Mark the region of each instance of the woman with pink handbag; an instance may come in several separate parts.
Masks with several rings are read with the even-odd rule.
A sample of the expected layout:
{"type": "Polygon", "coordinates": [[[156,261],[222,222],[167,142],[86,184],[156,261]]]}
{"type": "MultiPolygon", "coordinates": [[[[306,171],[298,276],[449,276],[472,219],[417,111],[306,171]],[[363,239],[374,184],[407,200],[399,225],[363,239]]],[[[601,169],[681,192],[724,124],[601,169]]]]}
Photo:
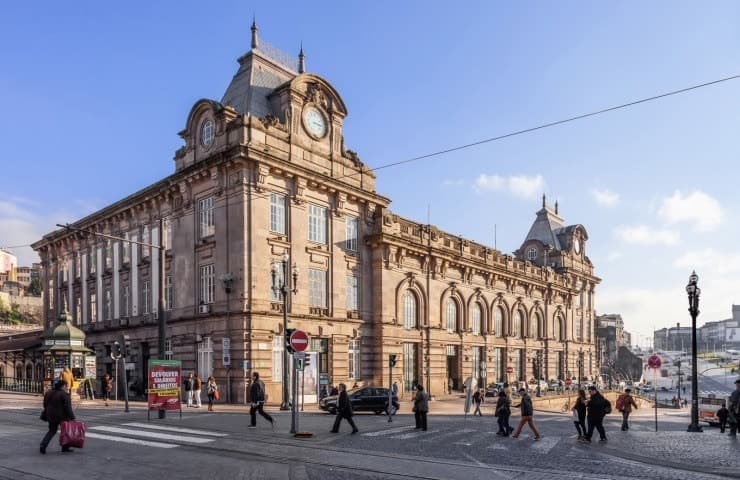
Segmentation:
{"type": "MultiPolygon", "coordinates": [[[[41,419],[48,422],[48,430],[41,442],[40,447],[40,453],[45,455],[47,446],[59,428],[60,424],[65,421],[75,420],[75,416],[72,410],[70,396],[65,390],[65,382],[61,380],[55,381],[53,389],[47,392],[44,397],[43,402],[44,408],[41,415],[41,419]]],[[[69,445],[62,445],[62,452],[67,453],[72,451],[69,445]]]]}

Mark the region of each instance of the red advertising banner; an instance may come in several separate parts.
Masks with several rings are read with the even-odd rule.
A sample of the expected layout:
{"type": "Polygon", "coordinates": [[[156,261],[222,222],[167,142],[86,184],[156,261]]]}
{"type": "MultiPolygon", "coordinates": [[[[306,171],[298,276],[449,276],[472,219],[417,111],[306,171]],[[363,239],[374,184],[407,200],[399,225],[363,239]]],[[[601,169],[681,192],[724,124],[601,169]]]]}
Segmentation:
{"type": "Polygon", "coordinates": [[[168,360],[150,359],[148,363],[149,374],[148,383],[148,406],[149,410],[181,410],[180,398],[181,368],[181,362],[178,360],[168,360]]]}

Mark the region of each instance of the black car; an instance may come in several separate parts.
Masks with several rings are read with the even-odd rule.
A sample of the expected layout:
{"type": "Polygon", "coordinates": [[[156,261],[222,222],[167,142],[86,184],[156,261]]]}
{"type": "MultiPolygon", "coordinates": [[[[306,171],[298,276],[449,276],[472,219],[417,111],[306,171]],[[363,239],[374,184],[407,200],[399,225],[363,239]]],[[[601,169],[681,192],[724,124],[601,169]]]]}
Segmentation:
{"type": "MultiPolygon", "coordinates": [[[[371,411],[377,414],[383,413],[386,409],[388,402],[389,389],[387,388],[369,386],[351,390],[347,392],[354,411],[371,411]]],[[[338,397],[339,396],[335,395],[326,397],[320,400],[319,407],[323,410],[331,414],[336,414],[336,408],[338,397]]],[[[393,401],[398,403],[398,398],[394,394],[393,401]]]]}

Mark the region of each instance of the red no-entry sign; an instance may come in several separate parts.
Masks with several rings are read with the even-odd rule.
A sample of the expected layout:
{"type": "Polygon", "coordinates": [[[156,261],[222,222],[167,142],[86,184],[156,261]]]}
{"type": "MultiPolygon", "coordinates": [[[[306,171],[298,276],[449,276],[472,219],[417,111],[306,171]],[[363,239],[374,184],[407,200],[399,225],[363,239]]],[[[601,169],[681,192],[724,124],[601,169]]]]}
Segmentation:
{"type": "Polygon", "coordinates": [[[512,367],[507,367],[506,369],[506,373],[512,373],[514,372],[514,368],[512,367]]]}
{"type": "Polygon", "coordinates": [[[662,360],[660,356],[656,354],[652,354],[648,359],[647,364],[649,368],[654,369],[659,369],[662,365],[662,360]]]}
{"type": "Polygon", "coordinates": [[[572,384],[572,380],[570,378],[566,378],[565,383],[566,386],[570,386],[572,384]]]}
{"type": "Polygon", "coordinates": [[[306,333],[297,329],[296,331],[291,334],[290,339],[290,344],[293,349],[297,352],[301,352],[306,350],[308,346],[308,337],[306,333]]]}

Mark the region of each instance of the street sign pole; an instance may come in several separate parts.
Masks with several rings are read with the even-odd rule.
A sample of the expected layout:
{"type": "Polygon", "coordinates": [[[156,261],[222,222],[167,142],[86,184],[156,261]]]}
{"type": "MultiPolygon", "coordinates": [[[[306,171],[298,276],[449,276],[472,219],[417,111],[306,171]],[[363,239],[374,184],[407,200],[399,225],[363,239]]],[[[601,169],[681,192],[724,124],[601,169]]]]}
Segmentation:
{"type": "Polygon", "coordinates": [[[656,354],[654,354],[649,357],[647,362],[648,368],[653,369],[654,396],[655,426],[655,431],[658,432],[658,409],[657,370],[661,368],[662,364],[662,360],[660,356],[656,354]]]}

